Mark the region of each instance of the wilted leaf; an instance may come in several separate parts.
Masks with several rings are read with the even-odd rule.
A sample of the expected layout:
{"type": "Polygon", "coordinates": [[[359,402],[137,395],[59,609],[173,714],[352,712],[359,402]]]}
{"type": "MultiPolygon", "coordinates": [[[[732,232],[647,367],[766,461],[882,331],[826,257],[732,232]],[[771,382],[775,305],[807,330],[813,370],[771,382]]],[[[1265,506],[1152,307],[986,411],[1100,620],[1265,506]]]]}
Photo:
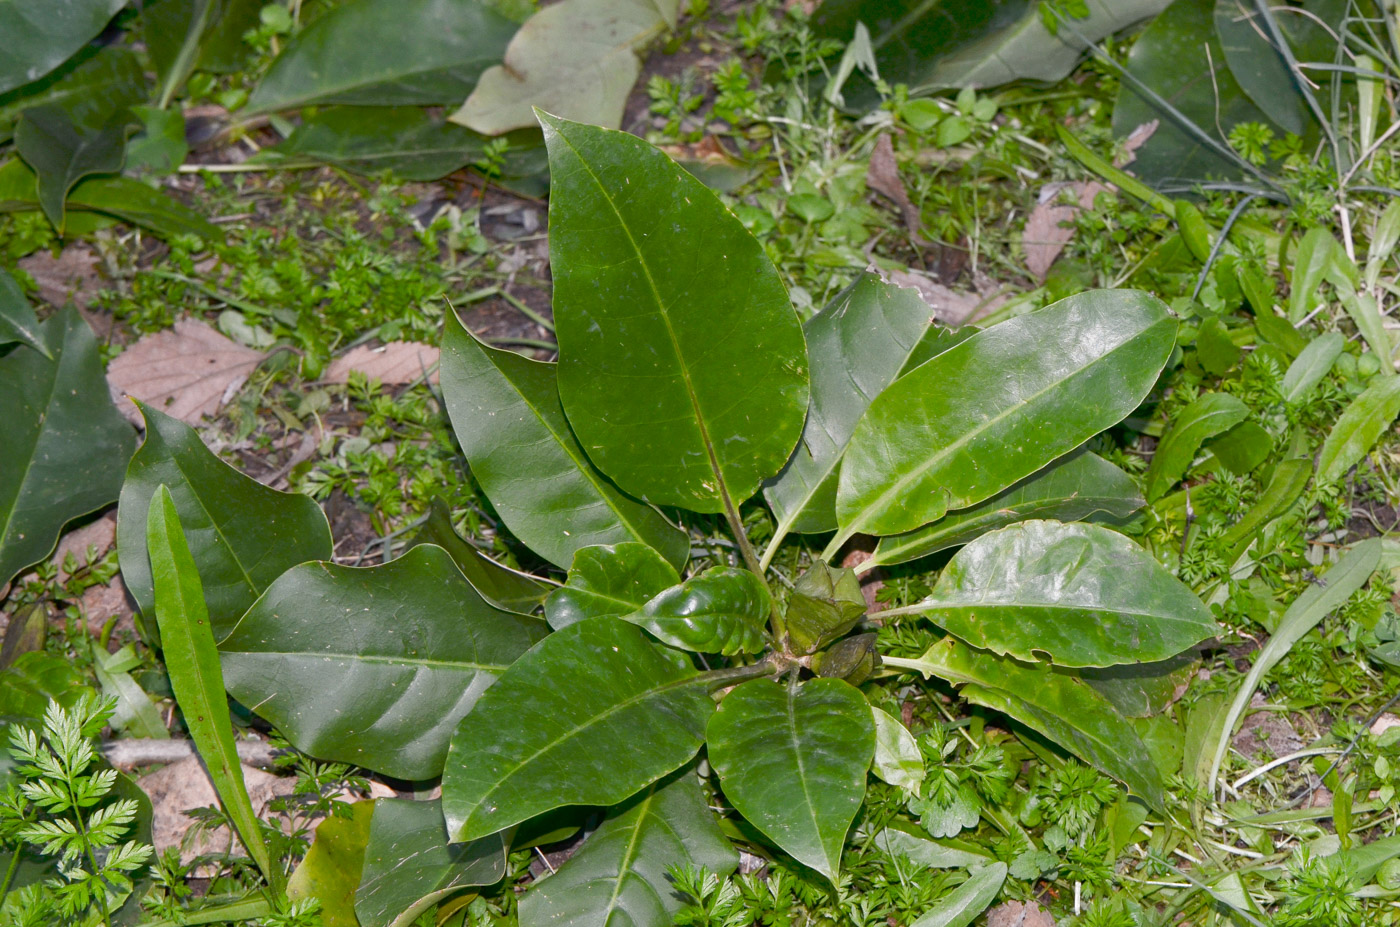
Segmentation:
{"type": "Polygon", "coordinates": [[[801,327],[775,268],[760,245],[711,191],[656,149],[633,136],[541,115],[551,162],[550,246],[555,318],[560,349],[559,394],[579,441],[601,470],[625,490],[656,503],[715,513],[750,496],[787,461],[802,429],[808,401],[807,355],[801,327]]]}
{"type": "Polygon", "coordinates": [[[122,413],[133,423],[141,424],[143,420],[135,405],[124,394],[166,414],[191,424],[199,424],[205,416],[213,417],[223,405],[232,399],[263,358],[263,354],[235,343],[201,321],[182,318],[172,328],[145,335],[114,359],[109,368],[108,379],[113,397],[122,413]]]}
{"type": "Polygon", "coordinates": [[[326,818],[316,827],[313,841],[302,860],[287,882],[287,897],[294,901],[313,898],[320,902],[320,914],[324,927],[359,927],[355,914],[354,901],[361,874],[375,801],[358,801],[351,805],[348,813],[336,814],[326,818]]]}
{"type": "Polygon", "coordinates": [[[65,522],[108,505],[121,489],[121,473],[134,447],[134,434],[108,400],[96,338],[76,310],[69,308],[41,324],[39,334],[50,357],[21,346],[0,357],[0,407],[5,408],[6,436],[0,443],[0,585],[7,583],[22,569],[42,559],[53,549],[65,522]]]}
{"type": "Polygon", "coordinates": [[[0,94],[40,78],[61,64],[99,33],[112,17],[126,4],[126,0],[50,0],[39,5],[27,0],[0,0],[0,35],[4,36],[6,55],[0,66],[0,94]]]}

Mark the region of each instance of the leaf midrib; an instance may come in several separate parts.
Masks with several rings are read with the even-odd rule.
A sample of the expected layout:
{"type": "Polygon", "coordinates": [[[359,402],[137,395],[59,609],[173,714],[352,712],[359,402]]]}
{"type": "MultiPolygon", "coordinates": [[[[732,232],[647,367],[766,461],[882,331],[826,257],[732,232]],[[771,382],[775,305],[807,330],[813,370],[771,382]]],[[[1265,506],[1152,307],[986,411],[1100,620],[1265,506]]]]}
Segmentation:
{"type": "Polygon", "coordinates": [[[786,717],[790,742],[797,771],[797,778],[801,785],[804,800],[817,837],[818,846],[829,869],[833,869],[818,823],[818,814],[805,772],[805,766],[800,739],[798,734],[796,716],[796,691],[790,688],[785,694],[786,704],[786,717]]]}
{"type": "Polygon", "coordinates": [[[503,673],[511,664],[494,664],[423,659],[412,659],[348,652],[323,652],[268,650],[221,650],[223,656],[306,658],[310,660],[337,659],[376,665],[434,668],[452,670],[460,669],[476,672],[503,673]]]}
{"type": "Polygon", "coordinates": [[[616,877],[611,879],[614,883],[612,893],[603,911],[602,923],[607,924],[613,911],[617,909],[625,879],[631,872],[631,865],[636,857],[642,831],[658,792],[658,785],[654,782],[649,788],[646,798],[640,803],[637,819],[629,837],[621,859],[616,877]]]}

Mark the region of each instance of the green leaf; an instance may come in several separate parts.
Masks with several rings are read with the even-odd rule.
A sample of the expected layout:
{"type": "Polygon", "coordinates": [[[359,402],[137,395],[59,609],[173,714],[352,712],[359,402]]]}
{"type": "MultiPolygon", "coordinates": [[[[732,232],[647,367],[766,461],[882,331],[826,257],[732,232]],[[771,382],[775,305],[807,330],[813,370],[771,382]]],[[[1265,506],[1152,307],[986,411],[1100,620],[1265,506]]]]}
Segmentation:
{"type": "MultiPolygon", "coordinates": [[[[1376,298],[1369,293],[1358,292],[1352,282],[1343,277],[1329,275],[1342,305],[1380,365],[1380,374],[1386,377],[1397,376],[1393,358],[1394,349],[1376,298]]],[[[1338,248],[1336,254],[1340,260],[1345,260],[1350,270],[1354,271],[1356,267],[1345,257],[1345,252],[1338,248]]]]}
{"type": "Polygon", "coordinates": [[[587,618],[618,617],[632,613],[643,606],[654,596],[680,583],[680,577],[674,568],[651,547],[633,541],[614,545],[599,545],[580,549],[575,553],[566,584],[552,593],[544,606],[550,627],[557,630],[587,618]]]}
{"type": "Polygon", "coordinates": [[[668,927],[683,904],[669,873],[673,867],[698,867],[722,877],[736,870],[739,857],[721,831],[707,804],[692,769],[687,768],[668,779],[655,783],[623,804],[610,810],[606,819],[556,872],[538,883],[521,899],[519,913],[521,927],[621,927],[668,927]]]}
{"type": "Polygon", "coordinates": [[[580,621],[548,636],[514,664],[477,702],[454,733],[443,778],[443,807],[454,841],[466,841],[492,834],[551,809],[567,805],[614,805],[688,761],[702,745],[705,723],[713,711],[706,678],[681,665],[631,624],[607,618],[580,621]]]}
{"type": "Polygon", "coordinates": [[[245,112],[252,115],[313,104],[340,103],[363,105],[455,104],[471,93],[485,67],[500,61],[517,26],[478,0],[361,0],[333,8],[318,18],[287,43],[250,96],[245,112]]]}
{"type": "Polygon", "coordinates": [[[528,615],[542,604],[555,586],[529,574],[504,566],[491,559],[458,535],[453,527],[450,509],[441,498],[433,498],[425,521],[409,544],[410,548],[419,544],[433,544],[446,550],[473,588],[487,601],[505,610],[528,615]]]}
{"type": "Polygon", "coordinates": [[[1171,705],[1179,687],[1183,689],[1190,681],[1199,661],[1195,653],[1183,653],[1162,661],[1124,664],[1102,668],[1086,668],[1078,671],[1077,675],[1107,699],[1125,718],[1140,718],[1156,715],[1171,705]]]}
{"type": "Polygon", "coordinates": [[[1131,476],[1095,454],[1081,449],[1051,464],[995,496],[973,506],[950,513],[934,523],[909,533],[881,538],[870,559],[858,568],[862,570],[908,561],[969,542],[992,530],[1032,518],[1046,518],[1072,522],[1101,512],[1117,518],[1127,517],[1145,504],[1131,476]]]}
{"type": "Polygon", "coordinates": [[[704,512],[720,512],[749,497],[786,462],[801,432],[808,401],[807,357],[801,327],[777,273],[763,249],[709,189],[655,148],[631,135],[541,115],[551,162],[550,247],[559,348],[559,392],[570,422],[593,461],[623,489],[657,504],[670,504],[704,512]]]}
{"type": "Polygon", "coordinates": [[[686,650],[727,655],[760,653],[764,646],[764,629],[773,603],[763,579],[746,569],[716,566],[658,594],[635,612],[621,617],[643,628],[664,643],[686,650]]]}
{"type": "Polygon", "coordinates": [[[1235,396],[1224,393],[1205,393],[1193,401],[1177,415],[1156,449],[1144,479],[1147,499],[1152,502],[1162,496],[1184,476],[1205,440],[1224,433],[1245,419],[1249,413],[1249,407],[1235,396]]]}
{"type": "Polygon", "coordinates": [[[354,902],[356,890],[359,883],[375,805],[375,801],[358,801],[349,805],[348,813],[338,813],[324,819],[316,828],[312,844],[287,882],[287,898],[293,901],[313,898],[320,902],[320,914],[324,927],[359,927],[355,914],[354,902]]]}
{"type": "Polygon", "coordinates": [[[319,562],[292,567],[275,581],[219,644],[229,693],[275,725],[290,742],[309,755],[364,767],[399,779],[424,780],[441,774],[452,731],[489,685],[548,631],[542,621],[495,609],[466,581],[444,549],[422,544],[383,566],[357,568],[319,562]]]}
{"type": "Polygon", "coordinates": [[[1099,525],[1028,521],[986,534],[961,549],[940,574],[928,599],[910,608],[974,646],[1029,662],[1048,661],[1070,667],[1101,666],[1165,659],[1213,635],[1217,630],[1208,608],[1186,587],[1132,540],[1099,525]]]}
{"type": "Polygon", "coordinates": [[[251,49],[242,40],[242,34],[257,26],[260,3],[256,0],[159,0],[145,3],[142,10],[142,36],[160,82],[157,104],[159,108],[166,108],[194,71],[200,69],[227,71],[232,63],[235,67],[251,49]]]}
{"type": "Polygon", "coordinates": [[[21,114],[15,134],[15,149],[37,175],[37,194],[41,208],[62,236],[65,228],[64,202],[70,190],[83,178],[95,174],[110,174],[120,172],[123,162],[129,114],[123,113],[97,126],[86,126],[74,121],[71,114],[62,107],[50,104],[27,109],[21,114]]]}
{"type": "Polygon", "coordinates": [[[102,692],[116,700],[116,708],[109,723],[114,732],[124,732],[133,737],[160,739],[169,739],[170,735],[160,712],[149,696],[129,673],[142,662],[134,653],[134,648],[128,644],[115,653],[108,653],[100,647],[92,648],[93,668],[102,692]]]}
{"type": "Polygon", "coordinates": [[[570,427],[559,402],[555,365],[533,361],[511,352],[488,348],[467,331],[454,314],[449,312],[443,336],[441,366],[442,391],[454,430],[478,482],[510,531],[543,558],[567,568],[579,549],[595,545],[633,541],[651,545],[675,566],[683,566],[689,554],[689,538],[650,507],[623,494],[592,466],[570,427]]]}
{"type": "Polygon", "coordinates": [[[486,148],[483,137],[464,128],[446,122],[415,106],[385,107],[343,106],[324,109],[305,118],[284,142],[260,154],[259,159],[283,168],[307,164],[328,163],[366,174],[389,171],[406,180],[430,181],[439,179],[481,158],[486,148]]]}
{"type": "Polygon", "coordinates": [[[450,120],[489,136],[534,125],[533,106],[569,119],[616,128],[621,125],[625,102],[642,66],[635,50],[676,24],[679,0],[564,0],[539,10],[524,23],[504,51],[504,61],[485,70],[476,88],[450,120]]]}
{"type": "Polygon", "coordinates": [[[167,485],[187,531],[216,637],[224,637],[248,608],[286,569],[311,560],[330,560],[333,546],[328,524],[319,506],[307,496],[276,491],[240,473],[209,451],[191,427],[154,409],[138,404],[147,422],[146,439],[131,461],[121,493],[116,532],[119,562],[125,584],[143,613],[150,614],[153,598],[149,560],[145,553],[146,513],[158,485],[167,485]]]}
{"type": "Polygon", "coordinates": [[[936,643],[918,659],[883,657],[885,664],[939,677],[962,688],[961,694],[972,702],[1001,711],[1125,784],[1154,809],[1164,811],[1165,798],[1159,772],[1147,747],[1132,724],[1115,710],[1113,705],[1082,680],[1041,665],[1032,666],[974,649],[950,637],[936,643]]]}
{"type": "Polygon", "coordinates": [[[916,739],[900,721],[880,708],[871,706],[876,738],[872,772],[882,780],[891,785],[905,789],[916,795],[926,775],[923,758],[916,739]]]}
{"type": "Polygon", "coordinates": [[[867,604],[854,569],[833,567],[819,558],[795,581],[784,618],[789,646],[795,653],[808,654],[820,649],[848,633],[866,612],[867,604]]]}
{"type": "Polygon", "coordinates": [[[873,843],[886,853],[902,857],[924,868],[935,869],[947,869],[985,866],[993,861],[990,852],[975,844],[964,844],[960,847],[948,846],[943,843],[919,837],[900,829],[901,823],[897,819],[875,836],[873,843]]]}
{"type": "Polygon", "coordinates": [[[968,879],[956,888],[941,897],[934,907],[926,911],[910,927],[967,927],[997,898],[1008,872],[1008,866],[1002,862],[994,862],[970,872],[968,879]]]}
{"type": "Polygon", "coordinates": [[[1254,422],[1244,421],[1204,445],[1231,474],[1244,475],[1250,473],[1272,456],[1274,449],[1274,439],[1266,429],[1254,422]]]}
{"type": "Polygon", "coordinates": [[[1178,0],[1166,8],[1139,36],[1128,55],[1126,72],[1114,107],[1112,125],[1115,136],[1124,137],[1145,123],[1158,120],[1158,128],[1138,152],[1131,169],[1149,183],[1220,177],[1238,177],[1246,173],[1243,162],[1228,146],[1227,133],[1240,122],[1270,123],[1268,116],[1248,99],[1232,74],[1215,30],[1214,0],[1178,0]],[[1144,88],[1176,111],[1172,113],[1144,94],[1144,88]]]}
{"type": "Polygon", "coordinates": [[[126,4],[126,0],[53,0],[40,4],[25,0],[0,0],[0,32],[5,38],[6,55],[0,62],[0,93],[37,80],[56,68],[98,34],[113,16],[126,4]]]}
{"type": "Polygon", "coordinates": [[[1352,401],[1337,420],[1323,443],[1317,459],[1317,482],[1325,484],[1338,482],[1365,457],[1400,414],[1400,377],[1376,377],[1370,386],[1352,401]]]}
{"type": "Polygon", "coordinates": [[[29,722],[41,719],[50,700],[56,701],[65,708],[71,708],[82,694],[89,691],[84,677],[70,660],[44,651],[33,651],[17,656],[12,664],[0,671],[0,722],[29,722]]]}
{"type": "Polygon", "coordinates": [[[1225,563],[1232,565],[1245,553],[1255,534],[1273,520],[1289,511],[1305,490],[1313,471],[1311,459],[1291,457],[1280,461],[1274,469],[1266,486],[1251,509],[1225,533],[1220,542],[1225,553],[1225,563]]]}
{"type": "Polygon", "coordinates": [[[127,141],[124,168],[129,173],[167,174],[172,172],[186,159],[189,149],[186,139],[186,126],[183,113],[175,110],[163,110],[149,106],[132,106],[131,113],[142,121],[142,130],[127,141]]]}
{"type": "Polygon", "coordinates": [[[767,678],[748,681],[730,691],[710,721],[707,734],[709,760],[719,774],[726,798],[744,817],[791,856],[836,882],[845,836],[862,803],[875,748],[875,728],[864,695],[847,683],[834,679],[813,679],[800,684],[780,684],[767,678]]]}
{"type": "MultiPolygon", "coordinates": [[[[1082,57],[1086,42],[1096,42],[1160,11],[1170,0],[1093,0],[1088,5],[1089,17],[1068,19],[1053,32],[1047,26],[1041,3],[1034,0],[826,0],[813,16],[813,28],[819,36],[849,43],[858,21],[868,26],[879,74],[885,82],[909,84],[913,96],[951,87],[990,87],[1018,80],[1055,82],[1067,76],[1082,57]]],[[[878,96],[867,78],[853,76],[844,93],[863,107],[878,104],[878,96]]]]}
{"type": "Polygon", "coordinates": [[[97,100],[138,102],[144,99],[146,83],[139,58],[131,49],[116,44],[79,55],[40,81],[0,96],[0,140],[8,139],[13,132],[15,121],[23,110],[35,106],[52,104],[67,108],[86,100],[97,100]]]}
{"type": "Polygon", "coordinates": [[[1297,90],[1291,70],[1270,39],[1269,32],[1252,0],[1215,0],[1213,14],[1214,24],[1230,73],[1253,104],[1260,108],[1274,123],[1287,132],[1300,136],[1305,134],[1313,121],[1303,97],[1297,90]]]}
{"type": "Polygon", "coordinates": [[[222,805],[244,845],[268,883],[276,886],[282,881],[281,869],[275,868],[247,792],[232,733],[232,724],[209,615],[206,608],[200,580],[171,492],[162,484],[152,496],[146,526],[155,602],[154,610],[161,634],[164,660],[171,686],[191,736],[222,805]]]}
{"type": "Polygon", "coordinates": [[[463,888],[494,884],[506,874],[506,845],[499,834],[465,844],[450,841],[439,802],[380,798],[375,804],[359,887],[355,895],[355,912],[362,927],[408,927],[429,906],[463,888]]]}
{"type": "Polygon", "coordinates": [[[49,360],[53,359],[52,353],[43,340],[43,331],[33,310],[18,283],[10,273],[0,269],[0,347],[13,343],[25,344],[37,351],[49,360]]]}
{"type": "Polygon", "coordinates": [[[1372,538],[1353,545],[1318,581],[1306,588],[1281,616],[1277,627],[1261,649],[1241,684],[1224,718],[1214,750],[1206,785],[1207,792],[1214,792],[1218,774],[1236,729],[1263,677],[1288,654],[1296,643],[1332,612],[1345,604],[1351,595],[1367,583],[1380,564],[1383,543],[1380,538],[1372,538]]]}
{"type": "Polygon", "coordinates": [[[858,426],[842,467],[837,512],[843,528],[827,550],[830,554],[855,533],[886,535],[909,531],[943,516],[947,510],[967,507],[990,497],[1066,453],[1132,412],[1149,392],[1173,348],[1177,325],[1159,299],[1134,290],[1093,290],[1070,297],[1037,312],[1000,323],[947,350],[895,382],[872,405],[858,426]]]}
{"type": "Polygon", "coordinates": [[[19,347],[0,358],[0,407],[5,410],[5,435],[0,444],[0,586],[50,553],[67,521],[109,505],[120,490],[122,470],[134,447],[134,433],[110,401],[95,337],[76,309],[67,308],[41,325],[39,335],[50,357],[19,347]]]}
{"type": "MultiPolygon", "coordinates": [[[[875,398],[906,368],[929,334],[947,335],[945,328],[931,328],[932,312],[916,291],[885,284],[872,274],[864,274],[803,326],[811,364],[811,400],[801,442],[783,470],[766,484],[764,494],[777,520],[775,542],[790,532],[813,533],[836,530],[837,471],[857,422],[875,398]]],[[[941,343],[951,347],[952,337],[945,337],[941,343]]]]}
{"type": "Polygon", "coordinates": [[[1335,259],[1334,253],[1339,247],[1329,228],[1319,226],[1309,229],[1298,243],[1291,275],[1290,294],[1287,316],[1289,322],[1296,326],[1322,301],[1318,291],[1335,259]]]}

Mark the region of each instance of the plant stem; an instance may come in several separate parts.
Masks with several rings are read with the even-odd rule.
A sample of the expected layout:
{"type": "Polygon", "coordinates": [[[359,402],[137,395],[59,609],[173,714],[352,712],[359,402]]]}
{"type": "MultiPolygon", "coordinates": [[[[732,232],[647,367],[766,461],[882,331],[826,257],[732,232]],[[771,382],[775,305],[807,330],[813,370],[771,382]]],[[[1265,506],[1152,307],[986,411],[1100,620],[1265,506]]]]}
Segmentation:
{"type": "Polygon", "coordinates": [[[716,670],[703,674],[710,685],[711,691],[753,679],[775,675],[781,670],[780,666],[768,660],[763,661],[745,666],[716,670]]]}
{"type": "Polygon", "coordinates": [[[747,568],[762,580],[764,576],[764,569],[757,556],[755,551],[744,530],[736,508],[726,486],[721,481],[720,488],[720,494],[726,519],[733,534],[747,568]]]}
{"type": "Polygon", "coordinates": [[[9,865],[2,881],[0,881],[0,907],[2,907],[7,896],[16,873],[20,859],[22,846],[17,843],[12,853],[9,865]]]}

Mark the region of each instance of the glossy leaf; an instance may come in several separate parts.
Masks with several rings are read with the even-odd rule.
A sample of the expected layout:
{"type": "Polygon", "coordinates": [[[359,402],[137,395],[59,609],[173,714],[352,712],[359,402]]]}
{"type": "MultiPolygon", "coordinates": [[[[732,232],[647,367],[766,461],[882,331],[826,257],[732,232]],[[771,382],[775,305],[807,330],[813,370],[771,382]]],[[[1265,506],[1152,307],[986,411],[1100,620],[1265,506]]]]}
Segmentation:
{"type": "Polygon", "coordinates": [[[867,604],[854,570],[831,566],[819,558],[794,583],[784,617],[789,646],[795,653],[808,654],[820,649],[848,633],[866,612],[867,604]]]}
{"type": "Polygon", "coordinates": [[[842,528],[829,548],[830,554],[855,532],[885,535],[910,531],[943,516],[947,512],[983,501],[1066,453],[1133,411],[1152,388],[1175,343],[1176,323],[1158,299],[1133,290],[1096,290],[1069,297],[1037,312],[998,324],[947,350],[895,382],[872,405],[858,426],[842,467],[837,506],[842,528]]]}
{"type": "Polygon", "coordinates": [[[1132,540],[1099,525],[1028,521],[986,534],[963,548],[943,569],[928,599],[918,606],[919,613],[975,647],[1030,662],[1046,660],[1068,667],[1101,666],[1165,659],[1213,635],[1217,630],[1206,605],[1132,540]]]}
{"type": "Polygon", "coordinates": [[[146,530],[155,599],[154,611],[161,633],[163,658],[171,687],[201,759],[223,807],[248,852],[269,884],[278,885],[282,879],[280,869],[276,870],[247,791],[232,732],[232,723],[209,614],[206,607],[198,573],[172,495],[164,485],[158,487],[150,502],[146,530]]]}
{"type": "Polygon", "coordinates": [[[1139,36],[1128,55],[1127,70],[1113,110],[1113,131],[1122,138],[1143,124],[1156,120],[1160,123],[1150,139],[1137,152],[1131,169],[1151,184],[1217,177],[1237,177],[1244,173],[1240,159],[1230,156],[1226,133],[1241,122],[1271,123],[1267,115],[1250,101],[1233,76],[1216,32],[1214,17],[1215,0],[1175,0],[1139,36]],[[1176,110],[1167,112],[1143,92],[1145,88],[1176,110]]]}
{"type": "Polygon", "coordinates": [[[707,735],[709,761],[719,774],[726,798],[744,817],[795,859],[835,881],[840,868],[841,852],[848,829],[862,803],[875,747],[875,728],[864,696],[850,685],[835,679],[815,679],[789,686],[767,679],[754,679],[731,690],[710,722],[707,735]]]}
{"type": "Polygon", "coordinates": [[[1081,449],[1053,463],[1002,492],[974,506],[948,513],[942,519],[912,532],[881,538],[871,558],[858,568],[863,570],[912,560],[974,540],[987,532],[1028,519],[1045,518],[1071,522],[1101,513],[1120,518],[1129,516],[1145,504],[1134,480],[1127,473],[1093,453],[1081,449]]]}
{"type": "Polygon", "coordinates": [[[251,95],[245,113],[263,113],[313,104],[340,103],[362,105],[455,104],[470,94],[485,67],[500,61],[517,25],[478,0],[360,0],[328,10],[288,42],[251,95]]]}
{"type": "Polygon", "coordinates": [[[31,107],[52,104],[67,108],[83,100],[97,99],[111,101],[138,102],[145,98],[146,81],[138,55],[130,49],[119,45],[112,45],[95,50],[90,54],[79,54],[38,82],[0,96],[0,140],[7,140],[12,135],[15,121],[21,112],[31,107]]]}
{"type": "Polygon", "coordinates": [[[904,369],[931,329],[932,311],[915,290],[888,285],[872,274],[863,275],[802,326],[811,362],[811,398],[802,438],[785,468],[765,485],[764,494],[777,520],[776,534],[825,532],[837,529],[836,510],[837,472],[854,428],[871,403],[904,369]]]}
{"type": "Polygon", "coordinates": [[[425,543],[443,548],[482,598],[505,610],[529,615],[542,604],[555,586],[529,574],[510,568],[491,559],[458,535],[452,525],[450,510],[440,498],[433,498],[425,521],[410,543],[410,547],[425,543]]]}
{"type": "Polygon", "coordinates": [[[1268,28],[1262,21],[1258,6],[1251,0],[1215,0],[1213,15],[1215,28],[1231,75],[1252,103],[1264,111],[1277,126],[1294,135],[1303,136],[1313,121],[1302,95],[1297,91],[1291,70],[1272,42],[1268,28]]]}
{"type": "Polygon", "coordinates": [[[808,401],[807,357],[801,327],[776,271],[762,247],[706,187],[659,151],[631,135],[541,115],[551,164],[550,247],[559,351],[559,392],[569,420],[590,457],[623,489],[654,502],[715,513],[750,496],[786,462],[801,432],[808,401]]]}
{"type": "Polygon", "coordinates": [[[926,776],[923,758],[916,739],[898,719],[878,707],[871,706],[876,739],[872,771],[882,780],[889,784],[918,794],[920,786],[926,776]]]}
{"type": "Polygon", "coordinates": [[[885,664],[939,677],[962,688],[960,693],[970,701],[1001,711],[1125,784],[1152,807],[1162,812],[1165,806],[1162,783],[1151,754],[1132,724],[1120,715],[1106,699],[1081,680],[1043,665],[1033,666],[974,649],[951,638],[943,638],[917,659],[884,657],[885,664]]]}
{"type": "Polygon", "coordinates": [[[609,812],[607,818],[554,874],[537,883],[520,901],[519,918],[522,927],[668,927],[685,901],[676,891],[670,872],[671,868],[698,867],[723,878],[738,866],[738,854],[723,835],[690,768],[653,785],[609,812]]]}
{"type": "Polygon", "coordinates": [[[873,843],[886,853],[902,857],[924,868],[935,869],[948,869],[984,866],[993,861],[989,851],[975,844],[966,844],[960,847],[951,846],[909,833],[900,827],[913,827],[896,819],[888,827],[876,834],[873,843]]]}
{"type": "Polygon", "coordinates": [[[1342,479],[1350,469],[1358,464],[1390,428],[1400,411],[1400,377],[1375,377],[1369,387],[1352,401],[1336,421],[1320,449],[1317,460],[1317,479],[1320,484],[1333,483],[1342,479]]]}
{"type": "Polygon", "coordinates": [[[655,596],[680,583],[680,577],[674,568],[652,548],[644,544],[629,542],[613,545],[600,545],[581,549],[575,553],[566,584],[552,593],[544,606],[550,628],[557,630],[587,618],[620,617],[638,610],[655,596]]]}
{"type": "MultiPolygon", "coordinates": [[[[1087,18],[1070,18],[1052,34],[1039,3],[1028,0],[827,0],[817,10],[812,20],[815,31],[821,36],[849,43],[858,21],[867,25],[880,77],[890,83],[906,83],[915,95],[950,87],[989,87],[1020,80],[1055,82],[1067,76],[1081,59],[1086,42],[1096,42],[1160,11],[1170,0],[1090,0],[1087,18]]],[[[844,96],[863,105],[879,100],[868,80],[852,77],[844,96]]]]}
{"type": "Polygon", "coordinates": [[[13,343],[20,343],[37,351],[52,361],[52,353],[44,341],[43,331],[33,310],[18,283],[10,273],[0,269],[0,347],[13,343]]]}
{"type": "Polygon", "coordinates": [[[1199,660],[1195,653],[1184,653],[1161,661],[1125,664],[1101,668],[1087,668],[1079,670],[1077,675],[1107,699],[1126,718],[1141,718],[1156,715],[1167,708],[1191,681],[1199,660]]]}
{"type": "Polygon", "coordinates": [[[672,658],[635,626],[612,619],[589,619],[549,635],[509,669],[462,720],[453,736],[443,779],[443,806],[454,841],[474,840],[564,805],[614,805],[688,761],[698,751],[713,706],[704,678],[672,658]]]}
{"type": "Polygon", "coordinates": [[[389,170],[405,180],[431,181],[439,179],[482,157],[486,145],[483,137],[462,127],[448,123],[417,107],[376,107],[348,106],[327,108],[305,118],[286,140],[260,157],[276,166],[290,167],[308,163],[330,163],[367,175],[389,170]]]}
{"type": "Polygon", "coordinates": [[[145,552],[146,514],[158,484],[168,486],[189,539],[216,637],[221,638],[279,575],[299,563],[331,558],[332,541],[325,515],[310,497],[273,490],[242,474],[209,451],[192,428],[156,410],[141,405],[147,424],[146,439],[131,461],[121,493],[116,532],[118,555],[124,582],[142,611],[149,615],[153,601],[149,560],[145,552]]]}
{"type": "Polygon", "coordinates": [[[476,88],[450,120],[484,134],[493,135],[535,125],[532,106],[574,120],[615,128],[620,127],[626,99],[642,68],[636,49],[675,25],[680,0],[563,0],[540,9],[523,24],[504,51],[504,61],[484,71],[476,88]]]}
{"type": "Polygon", "coordinates": [[[1205,449],[1211,452],[1225,469],[1234,475],[1244,475],[1253,471],[1272,456],[1274,449],[1274,439],[1266,429],[1253,421],[1244,421],[1204,445],[1205,449]]]}
{"type": "Polygon", "coordinates": [[[690,651],[728,655],[761,652],[764,646],[764,630],[772,605],[768,590],[761,578],[746,569],[716,566],[656,595],[638,610],[622,617],[626,620],[643,628],[662,642],[690,651]]]}
{"type": "Polygon", "coordinates": [[[38,79],[56,68],[101,32],[110,19],[126,4],[126,0],[53,0],[40,4],[25,0],[0,0],[0,35],[4,36],[6,55],[0,62],[0,94],[38,79]]]}
{"type": "Polygon", "coordinates": [[[594,545],[635,541],[653,546],[675,566],[686,563],[690,540],[656,511],[622,493],[591,464],[570,427],[559,402],[555,366],[483,345],[449,312],[443,337],[441,371],[443,395],[456,435],[480,485],[511,532],[542,557],[561,567],[569,567],[577,550],[594,545]]]}
{"type": "Polygon", "coordinates": [[[990,906],[999,893],[1008,873],[1008,865],[998,861],[971,871],[967,880],[940,898],[934,906],[919,917],[910,927],[967,927],[990,906]]]}
{"type": "Polygon", "coordinates": [[[228,692],[274,724],[291,743],[309,755],[364,767],[399,779],[424,780],[441,774],[452,731],[489,685],[548,631],[542,621],[495,609],[466,581],[443,548],[422,544],[383,566],[357,568],[316,561],[291,568],[271,585],[220,644],[228,692]]]}
{"type": "Polygon", "coordinates": [[[0,358],[0,404],[5,410],[5,432],[0,444],[0,586],[9,582],[18,572],[44,558],[54,548],[65,522],[108,505],[120,491],[122,470],[134,447],[134,433],[110,401],[95,336],[77,310],[69,307],[40,325],[39,335],[50,357],[19,346],[0,358]]]}
{"type": "Polygon", "coordinates": [[[359,887],[355,895],[355,911],[362,927],[406,927],[433,903],[463,888],[494,884],[506,874],[506,846],[498,834],[467,844],[450,842],[439,801],[416,801],[397,799],[378,799],[375,804],[359,887]]]}
{"type": "Polygon", "coordinates": [[[1228,431],[1247,417],[1249,409],[1244,402],[1232,395],[1224,393],[1205,393],[1193,401],[1175,417],[1169,429],[1163,436],[1153,456],[1145,477],[1146,494],[1149,501],[1154,501],[1162,496],[1178,482],[1187,471],[1204,441],[1228,431]]]}
{"type": "Polygon", "coordinates": [[[350,805],[347,813],[338,813],[325,818],[316,826],[313,842],[287,883],[287,898],[293,901],[314,898],[320,903],[320,914],[324,927],[359,927],[354,908],[355,893],[360,880],[375,801],[357,801],[350,805]]]}

